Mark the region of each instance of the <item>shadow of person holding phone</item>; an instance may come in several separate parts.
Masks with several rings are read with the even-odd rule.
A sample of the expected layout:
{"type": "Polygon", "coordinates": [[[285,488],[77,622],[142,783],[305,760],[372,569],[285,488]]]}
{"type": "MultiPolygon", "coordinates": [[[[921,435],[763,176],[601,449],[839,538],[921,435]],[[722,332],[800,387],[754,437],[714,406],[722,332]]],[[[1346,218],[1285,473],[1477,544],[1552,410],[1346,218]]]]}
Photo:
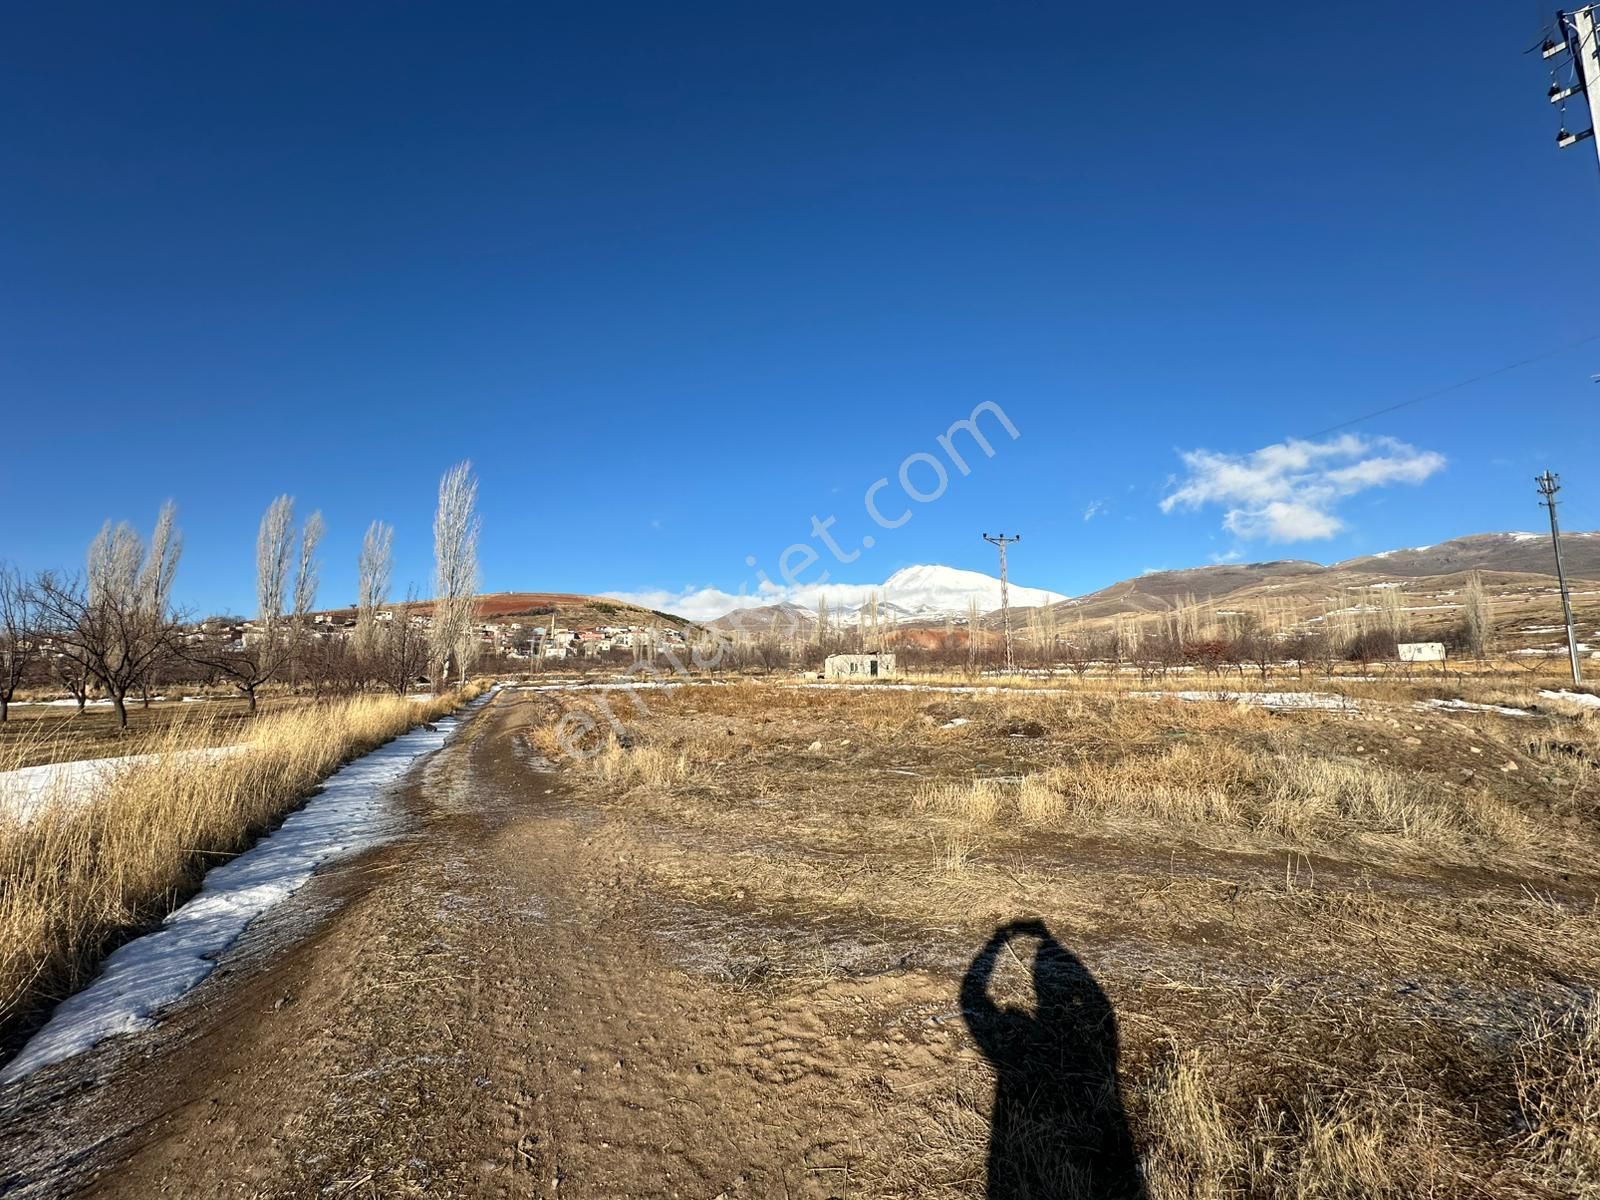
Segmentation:
{"type": "Polygon", "coordinates": [[[1146,1200],[1146,1189],[1123,1108],[1118,1079],[1118,1036],[1112,1006],[1086,966],[1056,940],[1041,920],[1015,922],[998,928],[970,965],[961,985],[961,1008],[968,1030],[997,1073],[987,1174],[987,1200],[1146,1200]],[[989,987],[1002,952],[1017,957],[1016,942],[1032,943],[1033,1011],[996,1005],[989,987]]]}

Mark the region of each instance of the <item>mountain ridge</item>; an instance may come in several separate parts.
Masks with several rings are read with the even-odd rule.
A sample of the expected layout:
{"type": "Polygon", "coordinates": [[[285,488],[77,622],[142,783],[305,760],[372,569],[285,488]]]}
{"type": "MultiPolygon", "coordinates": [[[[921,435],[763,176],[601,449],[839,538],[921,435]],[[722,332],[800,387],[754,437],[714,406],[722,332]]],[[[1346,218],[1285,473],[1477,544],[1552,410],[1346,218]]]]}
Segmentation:
{"type": "MultiPolygon", "coordinates": [[[[1192,601],[1200,603],[1263,590],[1281,596],[1319,596],[1343,586],[1360,587],[1366,579],[1416,580],[1442,578],[1474,571],[1510,577],[1554,577],[1554,561],[1547,532],[1508,531],[1466,535],[1425,546],[1393,549],[1325,564],[1305,559],[1277,559],[1246,563],[1213,564],[1148,572],[1082,595],[1044,602],[1062,615],[1091,618],[1167,611],[1192,601]]],[[[738,608],[707,623],[714,627],[762,633],[779,626],[801,630],[815,627],[815,611],[787,600],[780,604],[738,608]]],[[[1562,533],[1564,561],[1570,578],[1600,580],[1600,531],[1575,531],[1562,533]]],[[[994,603],[979,607],[986,616],[998,609],[998,578],[930,563],[897,570],[883,586],[904,575],[914,584],[934,571],[933,579],[984,579],[993,585],[994,603]]],[[[966,617],[965,601],[951,608],[914,612],[899,604],[880,603],[880,613],[892,612],[899,623],[913,625],[966,617]]],[[[1050,590],[1010,586],[1012,609],[1042,608],[1034,594],[1050,590]]],[[[860,607],[830,610],[853,625],[860,607]]]]}

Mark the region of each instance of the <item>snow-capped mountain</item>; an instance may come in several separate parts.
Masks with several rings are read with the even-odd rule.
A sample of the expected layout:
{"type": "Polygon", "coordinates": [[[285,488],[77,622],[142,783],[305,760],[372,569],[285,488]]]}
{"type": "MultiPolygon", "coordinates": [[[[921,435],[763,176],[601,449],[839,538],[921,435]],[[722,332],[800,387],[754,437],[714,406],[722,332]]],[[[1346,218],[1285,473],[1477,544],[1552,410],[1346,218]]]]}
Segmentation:
{"type": "MultiPolygon", "coordinates": [[[[764,629],[769,624],[803,627],[815,621],[816,602],[826,600],[831,620],[852,625],[877,597],[879,617],[900,620],[942,619],[947,616],[965,618],[974,599],[981,614],[1000,608],[1000,579],[984,573],[932,564],[902,568],[881,584],[827,584],[804,593],[805,605],[789,601],[772,605],[736,609],[711,623],[723,627],[735,627],[749,631],[764,629]]],[[[1008,596],[1013,607],[1026,607],[1064,601],[1067,597],[1046,589],[1026,587],[1011,583],[1008,596]]]]}
{"type": "MultiPolygon", "coordinates": [[[[981,614],[997,609],[1001,606],[1001,581],[984,573],[938,565],[916,565],[896,571],[879,589],[880,611],[891,605],[899,615],[921,617],[965,614],[975,598],[981,614]]],[[[1066,596],[1046,589],[1025,587],[1012,582],[1009,586],[1009,603],[1019,608],[1064,601],[1066,596]]]]}

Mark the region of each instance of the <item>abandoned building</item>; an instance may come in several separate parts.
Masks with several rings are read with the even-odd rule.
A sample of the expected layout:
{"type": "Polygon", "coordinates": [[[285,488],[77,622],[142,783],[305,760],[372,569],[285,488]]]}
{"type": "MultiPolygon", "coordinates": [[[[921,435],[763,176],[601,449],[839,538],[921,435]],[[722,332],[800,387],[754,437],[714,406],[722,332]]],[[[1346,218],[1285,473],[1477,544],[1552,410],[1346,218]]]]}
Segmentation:
{"type": "Polygon", "coordinates": [[[857,654],[837,654],[826,656],[824,667],[824,678],[846,680],[887,677],[895,675],[895,655],[891,653],[861,653],[857,654]]]}

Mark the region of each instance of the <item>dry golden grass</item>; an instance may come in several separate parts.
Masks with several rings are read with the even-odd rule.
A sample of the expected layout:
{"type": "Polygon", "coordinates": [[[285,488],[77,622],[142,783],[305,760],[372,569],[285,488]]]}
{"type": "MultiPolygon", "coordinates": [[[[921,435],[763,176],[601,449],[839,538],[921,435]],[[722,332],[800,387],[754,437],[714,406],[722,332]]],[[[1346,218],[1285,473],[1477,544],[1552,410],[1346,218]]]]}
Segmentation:
{"type": "Polygon", "coordinates": [[[626,787],[638,784],[649,787],[664,788],[682,781],[690,774],[690,761],[687,754],[649,746],[628,748],[615,741],[611,741],[590,761],[597,778],[606,783],[626,787]]]}
{"type": "Polygon", "coordinates": [[[1541,1014],[1534,1019],[1517,1046],[1516,1087],[1521,1119],[1528,1131],[1523,1150],[1555,1184],[1573,1183],[1585,1194],[1600,1192],[1600,1002],[1592,998],[1586,1005],[1556,1017],[1541,1014]]]}
{"type": "MultiPolygon", "coordinates": [[[[1393,1079],[1348,1079],[1330,1061],[1313,1063],[1305,1078],[1269,1103],[1258,1093],[1273,1089],[1272,1080],[1253,1078],[1254,1064],[1234,1057],[1259,1051],[1242,1045],[1232,1056],[1171,1045],[1129,1098],[1139,1113],[1151,1200],[1229,1200],[1240,1195],[1275,1199],[1458,1196],[1464,1182],[1481,1179],[1481,1167],[1463,1156],[1461,1142],[1473,1118],[1423,1090],[1401,1086],[1393,1079]],[[1240,1103],[1252,1091],[1259,1095],[1255,1103],[1240,1103]]],[[[1600,1188],[1600,1013],[1592,1001],[1560,1016],[1536,1015],[1515,1036],[1501,1085],[1512,1109],[1500,1155],[1513,1193],[1591,1197],[1600,1188]]],[[[1454,1071],[1468,1065],[1445,1050],[1441,1070],[1454,1071]]]]}
{"type": "Polygon", "coordinates": [[[333,769],[418,724],[456,708],[469,695],[458,693],[422,702],[392,697],[364,697],[296,708],[263,717],[248,727],[248,749],[217,758],[198,753],[216,745],[222,730],[203,717],[174,724],[150,749],[160,756],[102,776],[89,795],[53,797],[26,819],[0,812],[0,1035],[86,982],[110,945],[167,914],[198,882],[206,867],[245,848],[258,834],[304,798],[333,769]]]}
{"type": "Polygon", "coordinates": [[[1377,761],[1341,761],[1317,754],[1251,748],[1227,743],[1184,741],[1162,747],[1153,753],[1075,763],[1028,775],[1015,785],[980,782],[968,785],[942,784],[924,789],[912,800],[916,810],[944,812],[980,824],[1016,819],[1031,826],[1060,827],[1087,821],[1139,821],[1183,828],[1229,829],[1276,844],[1317,846],[1371,836],[1404,851],[1466,851],[1473,847],[1526,848],[1536,843],[1539,827],[1534,819],[1489,791],[1445,785],[1377,761]]]}
{"type": "Polygon", "coordinates": [[[964,821],[979,825],[992,823],[999,818],[1009,799],[1007,786],[1000,781],[979,780],[969,783],[941,784],[926,785],[913,796],[913,808],[920,812],[939,812],[954,816],[964,821]]]}
{"type": "MultiPolygon", "coordinates": [[[[80,759],[135,754],[157,749],[176,727],[193,728],[202,724],[214,731],[219,741],[236,740],[253,720],[245,702],[228,695],[201,703],[157,702],[146,708],[134,701],[129,708],[129,729],[119,730],[112,710],[95,706],[80,713],[69,707],[13,708],[9,719],[0,725],[0,770],[80,759]]],[[[308,698],[284,694],[262,697],[261,712],[275,712],[315,702],[308,698]]]]}
{"type": "MultiPolygon", "coordinates": [[[[769,986],[812,987],[803,963],[854,928],[863,943],[924,954],[936,1012],[961,965],[994,925],[1037,911],[1101,978],[1122,1026],[1122,1093],[1147,1169],[1151,1199],[1600,1196],[1600,1079],[1593,1007],[1582,998],[1600,972],[1600,904],[1595,899],[1600,720],[1542,705],[1535,717],[1415,708],[1431,684],[1380,680],[1354,710],[1271,713],[1247,705],[1123,697],[1104,687],[1054,694],[1036,688],[988,693],[738,685],[653,696],[612,766],[573,768],[574,781],[615,811],[606,832],[641,865],[657,898],[771,921],[788,941],[769,986]],[[643,810],[668,831],[664,845],[632,817],[643,810]],[[718,756],[677,765],[688,748],[705,744],[718,756]]],[[[973,1195],[972,1172],[987,1143],[988,1077],[976,1070],[923,1125],[901,1189],[884,1194],[973,1195]]],[[[1526,701],[1492,682],[1455,692],[1476,703],[1526,701]]]]}

